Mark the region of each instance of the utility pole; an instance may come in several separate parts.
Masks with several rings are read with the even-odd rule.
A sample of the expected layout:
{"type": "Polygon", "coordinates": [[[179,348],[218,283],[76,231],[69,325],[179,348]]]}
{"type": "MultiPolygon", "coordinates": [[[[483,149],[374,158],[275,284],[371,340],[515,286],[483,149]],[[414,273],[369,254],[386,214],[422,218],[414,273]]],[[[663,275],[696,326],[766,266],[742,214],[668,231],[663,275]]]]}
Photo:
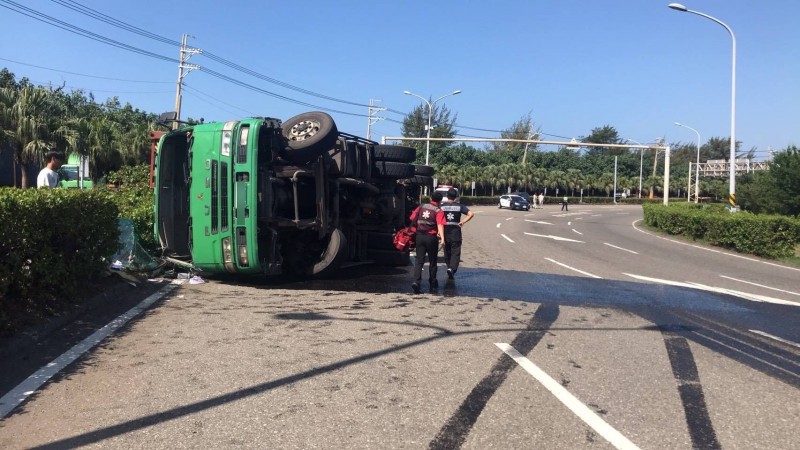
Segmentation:
{"type": "MultiPolygon", "coordinates": [[[[535,133],[531,131],[529,131],[528,136],[528,140],[538,140],[540,133],[538,132],[535,133]]],[[[526,159],[528,150],[530,143],[531,142],[526,142],[522,163],[523,167],[526,163],[526,159]]]]}
{"type": "Polygon", "coordinates": [[[369,141],[371,138],[371,126],[378,121],[384,119],[384,117],[374,116],[373,118],[373,113],[378,113],[376,112],[387,110],[383,107],[375,107],[373,102],[378,101],[376,102],[381,102],[381,99],[374,99],[370,98],[370,102],[368,112],[368,125],[366,137],[369,141]]]}
{"type": "Polygon", "coordinates": [[[188,35],[184,33],[182,36],[182,41],[180,51],[178,74],[175,103],[176,120],[173,124],[172,128],[177,129],[179,125],[182,99],[181,92],[182,81],[186,74],[187,74],[192,70],[200,69],[200,65],[188,64],[187,62],[191,55],[201,53],[202,50],[187,47],[187,43],[188,35]]]}

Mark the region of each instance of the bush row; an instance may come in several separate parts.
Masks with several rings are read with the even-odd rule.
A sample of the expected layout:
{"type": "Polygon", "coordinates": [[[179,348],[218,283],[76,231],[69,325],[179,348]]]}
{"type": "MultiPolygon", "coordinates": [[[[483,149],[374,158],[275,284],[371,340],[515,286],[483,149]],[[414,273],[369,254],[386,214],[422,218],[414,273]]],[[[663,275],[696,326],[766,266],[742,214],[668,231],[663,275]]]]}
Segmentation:
{"type": "Polygon", "coordinates": [[[800,220],[784,216],[770,215],[757,215],[746,212],[731,213],[721,204],[708,205],[688,203],[676,203],[668,206],[648,204],[643,205],[645,223],[673,235],[680,235],[702,240],[711,244],[745,253],[752,254],[773,259],[777,258],[793,256],[800,241],[800,220]]]}
{"type": "MultiPolygon", "coordinates": [[[[466,205],[497,205],[499,201],[499,195],[495,196],[461,196],[460,201],[466,205]]],[[[613,204],[613,197],[592,197],[584,196],[584,198],[568,196],[568,202],[571,204],[613,204]]],[[[649,199],[643,198],[641,199],[628,197],[623,199],[618,199],[618,204],[634,204],[657,203],[662,203],[663,199],[649,199]]],[[[564,196],[545,196],[544,201],[545,205],[560,205],[564,196]]]]}
{"type": "Polygon", "coordinates": [[[113,193],[96,190],[29,189],[0,188],[0,332],[12,314],[24,314],[37,317],[59,308],[59,300],[74,293],[81,284],[98,276],[107,268],[108,260],[119,248],[117,217],[119,210],[113,193]]]}

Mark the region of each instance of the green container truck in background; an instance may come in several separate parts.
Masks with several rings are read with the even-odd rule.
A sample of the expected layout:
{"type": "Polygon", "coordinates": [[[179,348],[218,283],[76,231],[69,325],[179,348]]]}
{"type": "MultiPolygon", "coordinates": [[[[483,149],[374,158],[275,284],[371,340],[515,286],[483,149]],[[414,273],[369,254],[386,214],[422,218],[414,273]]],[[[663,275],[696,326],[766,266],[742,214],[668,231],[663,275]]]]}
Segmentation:
{"type": "Polygon", "coordinates": [[[90,176],[88,162],[85,157],[77,154],[70,154],[67,161],[59,170],[59,182],[58,186],[62,188],[73,189],[89,189],[93,187],[93,183],[90,176]]]}
{"type": "MultiPolygon", "coordinates": [[[[421,187],[432,184],[429,167],[410,164],[416,157],[415,148],[381,144],[338,131],[333,117],[321,112],[308,112],[285,121],[260,117],[232,121],[184,125],[172,131],[150,133],[155,145],[152,157],[155,197],[155,236],[168,260],[191,269],[211,273],[323,275],[345,264],[371,262],[389,265],[408,265],[410,254],[393,249],[392,234],[406,223],[411,210],[417,206],[421,187]]],[[[174,120],[176,113],[164,113],[159,122],[163,125],[174,120]]]]}

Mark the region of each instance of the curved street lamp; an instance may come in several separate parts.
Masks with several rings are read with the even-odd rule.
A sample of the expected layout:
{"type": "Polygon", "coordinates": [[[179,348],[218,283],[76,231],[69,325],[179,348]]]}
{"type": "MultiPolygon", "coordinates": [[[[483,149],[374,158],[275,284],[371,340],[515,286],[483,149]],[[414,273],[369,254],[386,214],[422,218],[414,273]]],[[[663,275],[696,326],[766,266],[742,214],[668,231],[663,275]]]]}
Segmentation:
{"type": "Polygon", "coordinates": [[[427,133],[426,142],[426,152],[425,165],[429,165],[430,138],[431,128],[431,122],[432,110],[433,104],[446,97],[456,95],[461,93],[461,90],[456,90],[448,94],[442,96],[432,101],[432,102],[421,96],[413,93],[407,90],[403,91],[404,95],[409,95],[417,97],[423,100],[427,104],[428,108],[428,123],[426,129],[427,133]]]}
{"type": "Polygon", "coordinates": [[[670,3],[667,7],[679,11],[692,13],[704,17],[717,23],[727,30],[732,40],[732,65],[731,88],[731,121],[730,144],[730,167],[729,174],[730,178],[729,197],[729,202],[732,207],[736,208],[735,193],[735,149],[736,145],[735,132],[735,87],[736,65],[736,42],[734,34],[731,28],[723,22],[716,18],[698,11],[691,10],[679,3],[670,3]]]}
{"type": "Polygon", "coordinates": [[[700,152],[700,142],[701,140],[699,132],[693,128],[683,124],[676,122],[673,124],[675,125],[689,129],[695,132],[697,136],[697,154],[695,176],[695,203],[699,203],[699,174],[700,152]]]}

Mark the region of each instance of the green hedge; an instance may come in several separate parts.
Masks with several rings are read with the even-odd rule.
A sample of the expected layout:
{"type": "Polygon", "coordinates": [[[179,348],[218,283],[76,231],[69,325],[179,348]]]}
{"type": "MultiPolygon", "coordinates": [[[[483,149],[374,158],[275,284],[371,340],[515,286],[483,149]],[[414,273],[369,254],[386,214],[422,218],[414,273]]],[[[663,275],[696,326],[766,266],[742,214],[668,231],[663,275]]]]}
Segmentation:
{"type": "Polygon", "coordinates": [[[773,259],[794,256],[797,246],[800,242],[800,220],[784,216],[768,215],[757,215],[746,212],[731,213],[721,204],[708,205],[688,203],[676,203],[668,206],[648,204],[643,205],[645,223],[673,235],[680,235],[702,240],[711,244],[745,253],[752,254],[773,259]]]}
{"type": "Polygon", "coordinates": [[[119,248],[117,219],[119,212],[113,193],[95,190],[28,189],[0,188],[0,332],[7,323],[10,314],[29,314],[37,316],[55,309],[59,298],[73,294],[82,283],[99,275],[107,268],[108,260],[119,248]]]}

